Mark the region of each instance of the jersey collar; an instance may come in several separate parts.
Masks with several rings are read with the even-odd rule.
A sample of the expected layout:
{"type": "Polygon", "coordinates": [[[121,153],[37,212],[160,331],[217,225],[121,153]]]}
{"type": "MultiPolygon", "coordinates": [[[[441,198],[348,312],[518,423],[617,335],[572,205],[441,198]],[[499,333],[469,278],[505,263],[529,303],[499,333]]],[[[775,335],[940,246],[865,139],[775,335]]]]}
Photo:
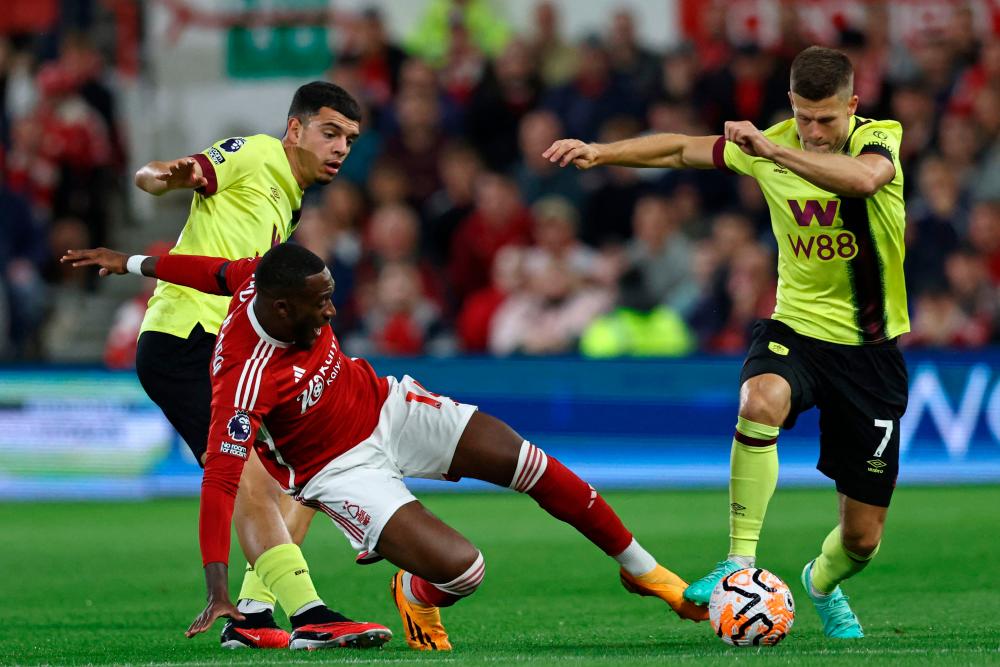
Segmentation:
{"type": "Polygon", "coordinates": [[[850,154],[851,138],[859,126],[856,114],[852,114],[850,118],[849,127],[849,132],[841,149],[842,153],[850,154]]]}
{"type": "Polygon", "coordinates": [[[261,339],[274,346],[280,348],[285,348],[290,347],[291,343],[280,341],[269,335],[260,324],[257,318],[254,310],[254,306],[256,302],[256,297],[255,295],[247,307],[248,318],[252,327],[261,339]]]}

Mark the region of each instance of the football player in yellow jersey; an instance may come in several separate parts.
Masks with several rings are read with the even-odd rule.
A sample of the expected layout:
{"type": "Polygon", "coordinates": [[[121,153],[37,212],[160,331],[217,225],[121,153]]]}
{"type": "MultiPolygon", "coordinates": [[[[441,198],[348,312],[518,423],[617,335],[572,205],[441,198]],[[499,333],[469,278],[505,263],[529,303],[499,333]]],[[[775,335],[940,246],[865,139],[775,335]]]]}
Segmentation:
{"type": "Polygon", "coordinates": [[[778,464],[776,444],[780,427],[791,428],[800,413],[815,406],[820,411],[820,471],[835,481],[840,503],[839,522],[823,542],[820,554],[806,565],[801,578],[830,638],[860,638],[864,633],[838,584],[864,569],[877,553],[898,469],[900,420],[905,410],[908,393],[907,370],[895,338],[909,330],[903,274],[903,177],[898,156],[902,129],[897,121],[872,121],[854,116],[859,98],[853,94],[853,69],[847,57],[836,50],[813,46],[798,54],[792,64],[789,97],[794,117],[762,132],[747,121],[726,122],[723,136],[650,135],[608,144],[587,144],[575,139],[559,139],[543,154],[553,162],[585,169],[601,165],[672,168],[718,168],[755,177],[766,197],[779,250],[777,306],[771,318],[757,322],[742,373],[738,420],[731,455],[729,556],[685,591],[686,598],[705,605],[718,581],[730,572],[754,565],[757,543],[768,503],[777,483],[778,464]]]}
{"type": "MultiPolygon", "coordinates": [[[[156,196],[174,190],[194,190],[189,217],[171,254],[209,255],[236,259],[261,255],[289,238],[297,221],[303,192],[311,184],[332,182],[360,131],[361,108],[348,92],[331,82],[314,82],[301,86],[292,98],[283,139],[262,135],[228,138],[197,154],[169,161],[153,161],[137,170],[135,185],[156,196]]],[[[230,616],[220,637],[223,647],[288,648],[290,636],[273,621],[274,594],[262,581],[268,581],[291,618],[294,629],[341,620],[318,601],[298,545],[303,539],[314,512],[285,497],[254,455],[243,472],[233,516],[243,553],[257,570],[248,567],[236,610],[210,603],[205,613],[230,616]],[[282,558],[270,557],[280,549],[282,558]]],[[[136,369],[147,395],[158,405],[203,466],[207,444],[212,394],[210,372],[226,353],[224,340],[215,341],[230,300],[160,281],[149,303],[138,340],[136,369]]],[[[336,635],[336,623],[327,634],[336,635]]]]}

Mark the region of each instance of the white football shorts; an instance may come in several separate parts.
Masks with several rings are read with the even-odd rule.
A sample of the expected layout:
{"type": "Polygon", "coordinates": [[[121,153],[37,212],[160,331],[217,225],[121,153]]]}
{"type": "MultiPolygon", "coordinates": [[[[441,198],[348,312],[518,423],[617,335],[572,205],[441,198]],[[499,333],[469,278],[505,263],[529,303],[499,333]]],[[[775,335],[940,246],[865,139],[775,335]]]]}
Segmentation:
{"type": "Polygon", "coordinates": [[[450,467],[459,438],[477,408],[428,391],[408,374],[401,380],[388,376],[389,390],[375,429],[369,437],[350,450],[334,459],[310,480],[295,498],[302,503],[328,515],[357,551],[374,551],[383,528],[397,509],[416,499],[402,481],[404,477],[443,479],[450,467]]]}

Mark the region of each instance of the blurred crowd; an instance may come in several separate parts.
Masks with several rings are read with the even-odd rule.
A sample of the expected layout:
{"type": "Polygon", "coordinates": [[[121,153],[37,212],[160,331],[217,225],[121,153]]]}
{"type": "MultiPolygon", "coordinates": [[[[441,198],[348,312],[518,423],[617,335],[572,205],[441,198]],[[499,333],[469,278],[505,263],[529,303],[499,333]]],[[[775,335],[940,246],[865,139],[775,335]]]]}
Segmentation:
{"type": "Polygon", "coordinates": [[[66,248],[108,244],[109,221],[120,212],[127,157],[116,106],[116,93],[106,79],[104,56],[86,33],[77,28],[90,22],[82,15],[66,17],[71,23],[54,23],[49,31],[35,34],[0,34],[0,359],[44,360],[45,351],[40,332],[51,320],[54,303],[53,288],[70,285],[86,290],[94,290],[95,276],[62,268],[57,259],[66,248]]]}
{"type": "MultiPolygon", "coordinates": [[[[683,355],[695,352],[742,353],[753,321],[772,313],[776,280],[776,249],[764,200],[754,180],[710,171],[557,168],[541,154],[558,137],[608,142],[647,132],[720,133],[725,119],[748,119],[762,128],[789,117],[788,72],[792,57],[810,43],[792,3],[783,4],[780,40],[768,49],[726,39],[724,3],[706,3],[703,35],[662,53],[640,44],[633,15],[625,8],[610,13],[604,31],[573,42],[564,37],[557,5],[540,0],[527,33],[516,34],[504,19],[501,4],[480,0],[430,0],[410,36],[394,43],[378,10],[364,10],[338,38],[339,50],[327,77],[355,94],[364,107],[363,132],[335,183],[307,194],[295,239],[325,258],[337,283],[335,327],[347,350],[356,355],[481,354],[683,355]]],[[[902,154],[907,199],[907,275],[913,332],[903,340],[909,346],[980,346],[1000,341],[1000,40],[977,26],[972,12],[957,2],[950,21],[904,44],[890,42],[885,3],[870,3],[864,21],[836,26],[831,45],[845,50],[855,63],[860,116],[898,119],[904,128],[902,154]]],[[[52,266],[52,249],[104,241],[107,201],[99,194],[119,176],[125,155],[98,56],[83,38],[64,40],[57,57],[33,67],[33,106],[13,109],[10,78],[6,78],[0,270],[13,344],[24,346],[24,331],[45,321],[33,291],[69,278],[52,266]]],[[[0,42],[0,76],[18,55],[0,42]]]]}

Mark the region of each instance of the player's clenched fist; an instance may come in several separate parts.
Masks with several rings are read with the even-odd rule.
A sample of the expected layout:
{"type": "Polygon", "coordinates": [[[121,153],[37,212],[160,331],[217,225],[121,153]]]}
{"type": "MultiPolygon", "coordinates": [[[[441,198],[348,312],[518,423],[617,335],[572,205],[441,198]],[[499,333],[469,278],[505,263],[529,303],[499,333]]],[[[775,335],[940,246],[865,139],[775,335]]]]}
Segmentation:
{"type": "Polygon", "coordinates": [[[727,141],[733,142],[745,153],[754,157],[760,157],[770,159],[774,155],[775,144],[765,137],[761,131],[748,121],[727,121],[724,126],[724,135],[727,141]]]}
{"type": "Polygon", "coordinates": [[[596,144],[589,144],[576,139],[562,139],[554,142],[542,155],[550,161],[564,167],[571,163],[579,169],[588,169],[597,165],[599,156],[599,150],[596,144]]]}

